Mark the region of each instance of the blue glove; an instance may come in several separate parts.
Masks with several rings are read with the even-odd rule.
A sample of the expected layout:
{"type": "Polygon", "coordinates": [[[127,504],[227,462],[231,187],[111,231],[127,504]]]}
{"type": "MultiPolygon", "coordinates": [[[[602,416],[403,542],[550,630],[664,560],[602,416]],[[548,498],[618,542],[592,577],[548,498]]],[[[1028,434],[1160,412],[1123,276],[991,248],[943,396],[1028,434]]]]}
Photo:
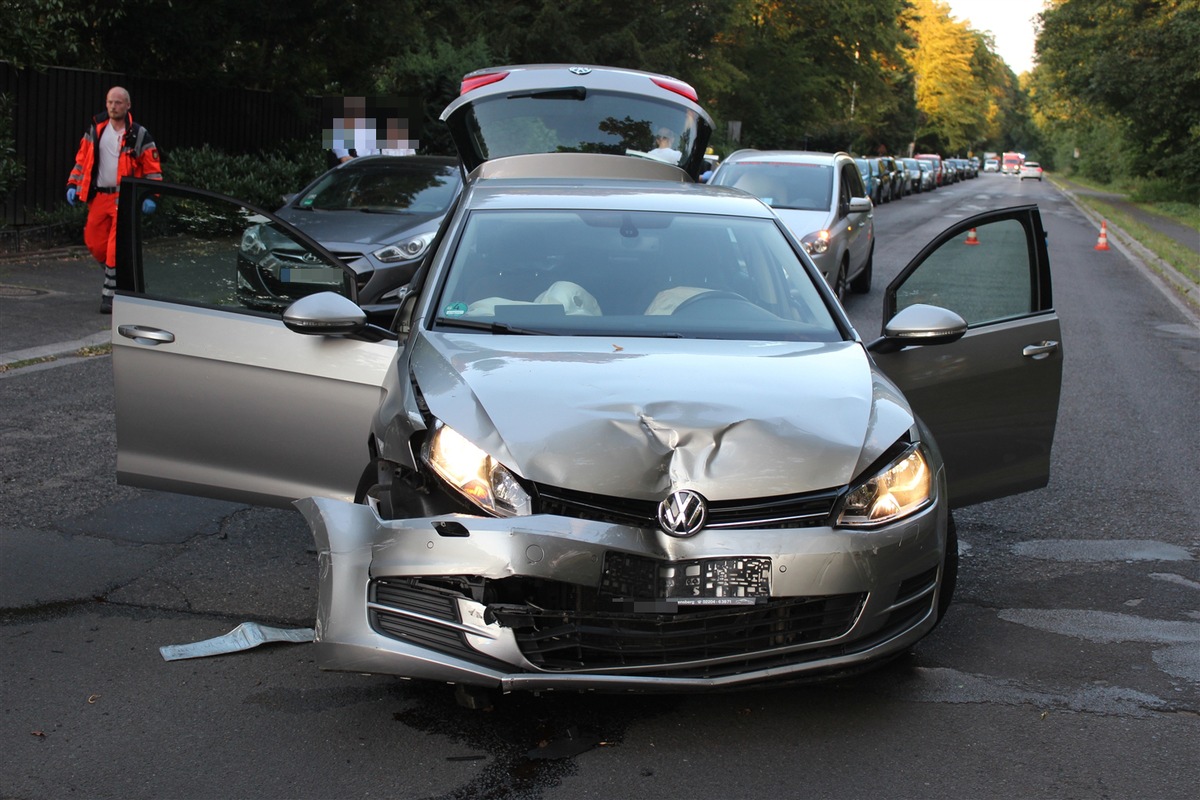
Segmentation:
{"type": "Polygon", "coordinates": [[[77,191],[74,186],[70,186],[67,190],[66,197],[69,205],[74,206],[77,200],[77,191]]]}
{"type": "Polygon", "coordinates": [[[152,214],[156,209],[156,204],[154,200],[150,198],[146,198],[143,202],[142,207],[142,212],[145,214],[152,214]]]}

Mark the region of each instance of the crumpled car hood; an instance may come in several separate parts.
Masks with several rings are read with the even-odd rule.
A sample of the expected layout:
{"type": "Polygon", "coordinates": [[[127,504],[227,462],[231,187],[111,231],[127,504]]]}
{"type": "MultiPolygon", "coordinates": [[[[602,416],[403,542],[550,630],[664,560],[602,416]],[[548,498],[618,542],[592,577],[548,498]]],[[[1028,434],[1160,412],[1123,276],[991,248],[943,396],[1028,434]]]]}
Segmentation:
{"type": "Polygon", "coordinates": [[[873,367],[860,343],[780,343],[588,337],[482,336],[422,331],[413,341],[410,366],[430,412],[526,479],[568,489],[643,500],[659,500],[672,490],[691,487],[712,500],[768,497],[844,486],[914,424],[912,413],[899,391],[873,367]]]}

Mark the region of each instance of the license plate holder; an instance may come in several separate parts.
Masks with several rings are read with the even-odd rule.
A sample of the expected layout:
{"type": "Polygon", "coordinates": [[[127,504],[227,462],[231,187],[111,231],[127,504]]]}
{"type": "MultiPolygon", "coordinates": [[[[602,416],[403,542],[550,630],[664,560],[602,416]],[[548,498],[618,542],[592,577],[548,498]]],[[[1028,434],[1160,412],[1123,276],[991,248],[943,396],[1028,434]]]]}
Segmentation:
{"type": "Polygon", "coordinates": [[[772,560],[768,557],[729,557],[685,560],[670,562],[610,551],[606,553],[600,592],[615,599],[630,601],[662,601],[676,605],[751,605],[769,600],[772,560]]]}

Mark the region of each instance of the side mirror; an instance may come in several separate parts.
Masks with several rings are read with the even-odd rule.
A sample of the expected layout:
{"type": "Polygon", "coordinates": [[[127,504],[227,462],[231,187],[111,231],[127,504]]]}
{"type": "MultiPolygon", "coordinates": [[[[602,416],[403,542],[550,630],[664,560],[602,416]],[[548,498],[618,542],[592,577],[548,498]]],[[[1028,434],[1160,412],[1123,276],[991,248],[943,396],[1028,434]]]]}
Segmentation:
{"type": "Polygon", "coordinates": [[[866,197],[852,197],[849,202],[849,213],[863,213],[870,212],[873,207],[870,198],[866,197]]]}
{"type": "Polygon", "coordinates": [[[282,320],[288,329],[298,333],[313,335],[340,335],[360,333],[367,325],[367,315],[365,311],[348,298],[333,292],[321,292],[300,298],[290,305],[282,314],[282,320]]]}
{"type": "Polygon", "coordinates": [[[866,346],[870,352],[886,353],[895,352],[907,346],[921,346],[947,344],[959,340],[969,328],[967,322],[957,313],[941,307],[923,304],[914,304],[899,311],[884,327],[883,336],[866,346]]]}

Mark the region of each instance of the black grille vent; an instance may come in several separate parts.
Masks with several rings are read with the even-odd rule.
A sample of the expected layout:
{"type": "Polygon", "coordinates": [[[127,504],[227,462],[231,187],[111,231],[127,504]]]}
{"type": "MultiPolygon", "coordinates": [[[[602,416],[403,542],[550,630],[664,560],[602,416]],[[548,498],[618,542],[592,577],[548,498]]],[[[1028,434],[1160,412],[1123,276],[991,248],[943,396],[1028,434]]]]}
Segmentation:
{"type": "MultiPolygon", "coordinates": [[[[546,670],[574,670],[613,667],[656,667],[696,660],[768,654],[773,650],[832,639],[845,634],[857,618],[867,597],[864,593],[812,598],[785,598],[755,605],[716,608],[682,608],[675,614],[624,614],[562,611],[548,612],[504,610],[497,613],[503,624],[514,628],[523,654],[532,663],[546,670]]],[[[732,671],[744,669],[747,663],[743,660],[732,671]]]]}
{"type": "MultiPolygon", "coordinates": [[[[379,634],[436,650],[460,655],[469,651],[457,630],[435,623],[382,609],[372,608],[369,615],[371,627],[379,634]]],[[[376,580],[371,585],[370,595],[373,602],[389,607],[455,623],[459,622],[454,593],[400,581],[376,580]]]]}

